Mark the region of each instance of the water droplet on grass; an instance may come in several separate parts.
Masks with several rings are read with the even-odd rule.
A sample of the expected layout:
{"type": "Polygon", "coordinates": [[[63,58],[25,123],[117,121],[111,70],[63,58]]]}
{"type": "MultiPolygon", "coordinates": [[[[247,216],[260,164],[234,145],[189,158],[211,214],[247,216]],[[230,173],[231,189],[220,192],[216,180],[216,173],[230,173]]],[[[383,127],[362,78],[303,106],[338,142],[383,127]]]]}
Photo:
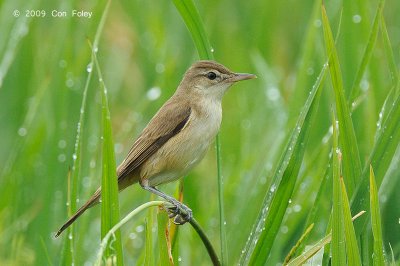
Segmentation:
{"type": "Polygon", "coordinates": [[[314,26],[318,28],[321,27],[322,23],[321,20],[317,19],[314,21],[314,26]]]}
{"type": "Polygon", "coordinates": [[[62,139],[63,140],[59,140],[58,145],[59,148],[62,149],[66,148],[66,141],[62,139]]]}
{"type": "Polygon", "coordinates": [[[360,15],[357,14],[352,17],[352,21],[357,24],[361,22],[362,18],[360,15]]]}
{"type": "Polygon", "coordinates": [[[136,227],[136,232],[138,232],[139,233],[144,231],[144,226],[142,225],[140,225],[136,227]]]}
{"type": "Polygon", "coordinates": [[[165,67],[164,64],[160,63],[157,63],[155,68],[156,72],[160,74],[164,72],[165,71],[165,67]]]}
{"type": "Polygon", "coordinates": [[[301,210],[301,205],[297,204],[293,207],[294,212],[300,212],[301,210]]]}
{"type": "Polygon", "coordinates": [[[65,83],[68,88],[72,88],[74,85],[74,80],[72,78],[68,78],[66,81],[66,83],[65,83]]]}
{"type": "Polygon", "coordinates": [[[160,97],[161,93],[161,89],[158,87],[154,87],[150,89],[149,89],[146,95],[148,99],[152,101],[158,99],[160,97]]]}
{"type": "Polygon", "coordinates": [[[23,127],[22,127],[18,129],[18,135],[22,137],[26,136],[27,134],[27,129],[23,127]]]}
{"type": "Polygon", "coordinates": [[[61,68],[65,68],[67,66],[67,62],[64,60],[60,60],[59,63],[59,67],[61,68]]]}
{"type": "Polygon", "coordinates": [[[281,228],[281,232],[284,234],[286,234],[288,231],[288,227],[286,226],[282,226],[281,228]]]}
{"type": "Polygon", "coordinates": [[[61,153],[63,154],[59,154],[57,158],[59,162],[65,162],[66,158],[65,154],[61,153]]]}
{"type": "Polygon", "coordinates": [[[92,72],[93,65],[94,64],[90,63],[88,64],[86,69],[88,73],[92,72]]]}

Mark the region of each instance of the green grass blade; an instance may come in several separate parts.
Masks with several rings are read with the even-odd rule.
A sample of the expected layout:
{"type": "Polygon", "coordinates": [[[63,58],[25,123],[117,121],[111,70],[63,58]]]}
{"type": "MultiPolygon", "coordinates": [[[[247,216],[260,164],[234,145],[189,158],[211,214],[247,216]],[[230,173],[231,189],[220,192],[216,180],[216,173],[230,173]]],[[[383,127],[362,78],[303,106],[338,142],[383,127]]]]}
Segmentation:
{"type": "Polygon", "coordinates": [[[357,72],[355,80],[350,92],[350,103],[353,103],[360,94],[360,84],[362,79],[364,75],[373,52],[378,35],[380,22],[381,18],[381,14],[383,9],[385,0],[380,0],[375,16],[372,27],[368,42],[366,47],[361,61],[360,66],[357,72]]]}
{"type": "Polygon", "coordinates": [[[342,200],[343,208],[344,230],[346,242],[345,241],[346,245],[347,261],[348,265],[361,266],[361,259],[359,250],[356,237],[354,228],[348,199],[344,182],[343,177],[340,177],[340,184],[342,200]]]}
{"type": "Polygon", "coordinates": [[[162,210],[160,210],[157,215],[158,231],[158,236],[159,258],[159,265],[173,265],[173,262],[169,260],[168,248],[167,241],[170,241],[167,239],[168,221],[168,216],[166,212],[162,210]]]}
{"type": "Polygon", "coordinates": [[[374,242],[373,251],[374,249],[373,257],[373,261],[375,266],[385,266],[383,250],[382,228],[381,224],[380,211],[378,197],[378,190],[375,182],[375,178],[372,166],[370,166],[370,199],[371,219],[371,223],[374,242]]]}
{"type": "Polygon", "coordinates": [[[333,195],[332,218],[332,242],[331,246],[332,258],[332,265],[337,266],[346,265],[345,245],[343,245],[344,241],[344,237],[343,214],[342,210],[343,206],[341,191],[340,186],[341,166],[342,154],[339,148],[339,132],[338,123],[333,115],[333,153],[334,151],[333,160],[333,195]]]}
{"type": "Polygon", "coordinates": [[[176,7],[184,21],[190,33],[195,44],[200,58],[209,60],[213,59],[212,48],[208,39],[206,33],[203,23],[195,5],[192,0],[173,0],[176,7]]]}
{"type": "Polygon", "coordinates": [[[104,256],[104,253],[107,248],[109,241],[110,243],[110,238],[115,237],[116,232],[119,231],[120,227],[121,227],[138,214],[142,211],[150,207],[156,206],[161,207],[165,204],[167,204],[163,201],[150,201],[143,204],[136,208],[127,215],[111,228],[104,237],[101,242],[96,261],[94,265],[96,266],[100,266],[102,261],[102,257],[104,256]]]}
{"type": "MultiPolygon", "coordinates": [[[[109,109],[108,110],[107,93],[103,83],[102,98],[102,124],[103,128],[102,133],[102,158],[102,195],[101,197],[102,201],[101,207],[101,235],[103,239],[106,234],[119,220],[118,186],[116,172],[116,165],[114,151],[114,146],[112,138],[112,134],[109,109]]],[[[118,265],[123,265],[122,260],[122,249],[120,233],[118,230],[115,235],[115,241],[113,244],[113,248],[109,247],[108,252],[108,257],[115,253],[118,265]]]]}
{"type": "Polygon", "coordinates": [[[358,181],[362,170],[356,138],[353,125],[350,114],[350,111],[346,101],[343,86],[342,76],[339,63],[338,55],[336,49],[334,40],[326,12],[325,7],[322,5],[322,22],[325,42],[326,52],[329,57],[329,67],[333,89],[335,96],[336,111],[339,123],[341,133],[339,136],[343,158],[343,175],[346,176],[346,186],[349,192],[349,195],[353,195],[353,192],[358,181]]]}
{"type": "MultiPolygon", "coordinates": [[[[67,200],[69,218],[76,211],[77,207],[76,205],[78,196],[77,190],[80,180],[82,160],[82,149],[83,133],[85,126],[84,122],[86,118],[87,112],[86,103],[87,105],[87,97],[90,83],[92,78],[93,72],[89,70],[85,83],[80,110],[79,120],[77,126],[77,132],[75,140],[73,157],[72,176],[68,178],[68,202],[67,200]]],[[[74,254],[75,250],[74,243],[75,235],[73,223],[67,230],[68,237],[65,239],[64,246],[64,250],[62,258],[62,264],[67,265],[74,264],[74,254]]],[[[108,12],[110,1],[108,1],[104,10],[102,16],[99,26],[97,28],[94,42],[97,47],[104,25],[108,12]]],[[[90,65],[91,63],[93,66],[94,56],[92,56],[90,65]]]]}
{"type": "Polygon", "coordinates": [[[298,251],[299,247],[301,247],[302,246],[309,235],[314,226],[314,224],[310,224],[310,226],[308,226],[298,241],[297,241],[295,246],[293,246],[289,253],[286,257],[283,264],[285,265],[290,261],[291,261],[294,256],[298,251]]]}
{"type": "Polygon", "coordinates": [[[323,238],[306,251],[302,254],[289,262],[287,265],[288,266],[298,266],[302,265],[307,262],[307,260],[311,258],[314,255],[321,249],[326,245],[331,242],[332,236],[332,235],[330,232],[328,235],[323,238]]]}
{"type": "MultiPolygon", "coordinates": [[[[394,155],[400,143],[400,107],[400,95],[398,95],[393,102],[392,106],[389,106],[390,109],[387,115],[386,120],[382,122],[380,132],[377,132],[377,136],[367,164],[371,164],[375,173],[377,188],[379,188],[388,169],[392,161],[394,155]]],[[[369,168],[365,168],[363,172],[362,179],[354,196],[351,203],[352,210],[357,211],[369,209],[369,168]]],[[[364,216],[357,220],[355,228],[358,235],[365,227],[368,220],[368,216],[364,216]]]]}
{"type": "MultiPolygon", "coordinates": [[[[305,263],[322,248],[330,243],[332,239],[332,232],[329,232],[326,236],[313,245],[306,251],[292,260],[286,265],[289,266],[299,266],[304,264],[305,263]]],[[[366,212],[364,211],[355,215],[351,220],[353,221],[364,214],[366,212]]],[[[328,265],[328,263],[326,263],[322,262],[322,265],[328,265]]]]}
{"type": "Polygon", "coordinates": [[[305,150],[306,145],[314,116],[317,110],[322,89],[321,90],[326,71],[326,66],[324,66],[307,100],[299,117],[296,125],[281,158],[273,178],[275,181],[273,185],[277,187],[275,194],[272,192],[265,197],[262,209],[247,243],[241,258],[240,264],[244,265],[248,264],[253,265],[259,265],[264,263],[267,259],[287,208],[288,202],[292,195],[305,150]]]}
{"type": "Polygon", "coordinates": [[[388,32],[386,26],[385,20],[383,17],[382,11],[381,13],[380,26],[384,47],[385,53],[387,58],[390,71],[390,75],[392,80],[392,83],[395,88],[399,82],[399,74],[396,62],[394,57],[393,52],[392,46],[390,41],[388,32]]]}
{"type": "Polygon", "coordinates": [[[146,266],[150,266],[154,265],[154,257],[155,257],[153,253],[153,230],[152,232],[154,217],[153,219],[154,213],[153,209],[149,209],[148,212],[146,223],[146,231],[145,246],[144,265],[146,266]]]}

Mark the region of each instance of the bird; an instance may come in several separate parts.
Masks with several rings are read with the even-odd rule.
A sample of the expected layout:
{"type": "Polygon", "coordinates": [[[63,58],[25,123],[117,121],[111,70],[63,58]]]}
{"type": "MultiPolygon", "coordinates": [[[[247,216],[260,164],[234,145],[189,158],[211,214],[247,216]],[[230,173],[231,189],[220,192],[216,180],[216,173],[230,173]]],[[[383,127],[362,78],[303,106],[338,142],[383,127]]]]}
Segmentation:
{"type": "MultiPolygon", "coordinates": [[[[159,185],[175,181],[183,177],[202,160],[211,144],[219,131],[222,119],[222,99],[226,91],[236,82],[256,78],[254,74],[233,72],[223,65],[212,60],[201,60],[193,63],[186,72],[175,92],[162,106],[149,122],[133,144],[126,157],[117,168],[118,188],[120,192],[129,186],[137,183],[144,189],[162,198],[171,204],[170,218],[174,218],[174,223],[183,224],[191,220],[193,216],[191,209],[181,202],[157,189],[159,185]]],[[[62,226],[54,236],[57,237],[88,209],[99,203],[101,196],[101,186],[83,206],[78,209],[62,226]]]]}

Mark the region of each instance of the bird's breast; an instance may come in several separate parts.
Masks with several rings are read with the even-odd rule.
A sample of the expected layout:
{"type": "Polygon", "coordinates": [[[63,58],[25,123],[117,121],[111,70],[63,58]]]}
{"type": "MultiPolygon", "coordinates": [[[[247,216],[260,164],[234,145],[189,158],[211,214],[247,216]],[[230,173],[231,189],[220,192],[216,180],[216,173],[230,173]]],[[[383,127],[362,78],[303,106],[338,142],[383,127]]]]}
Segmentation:
{"type": "Polygon", "coordinates": [[[183,129],[166,143],[150,158],[146,164],[146,175],[150,185],[156,186],[163,183],[167,183],[173,181],[182,177],[186,174],[203,159],[209,147],[219,130],[222,118],[221,103],[205,103],[193,108],[188,122],[183,129]]]}

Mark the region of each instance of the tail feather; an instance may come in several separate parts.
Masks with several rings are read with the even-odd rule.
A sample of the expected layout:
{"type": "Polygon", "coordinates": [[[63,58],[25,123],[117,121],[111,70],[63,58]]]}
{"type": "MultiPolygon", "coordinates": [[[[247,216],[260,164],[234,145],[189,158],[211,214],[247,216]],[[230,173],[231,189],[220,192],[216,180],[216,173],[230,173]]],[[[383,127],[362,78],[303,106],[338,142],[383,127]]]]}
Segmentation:
{"type": "Polygon", "coordinates": [[[56,238],[66,229],[78,218],[89,208],[99,203],[99,201],[101,193],[101,189],[99,188],[87,202],[80,208],[78,210],[66,223],[62,225],[62,226],[58,231],[55,236],[56,238]]]}

